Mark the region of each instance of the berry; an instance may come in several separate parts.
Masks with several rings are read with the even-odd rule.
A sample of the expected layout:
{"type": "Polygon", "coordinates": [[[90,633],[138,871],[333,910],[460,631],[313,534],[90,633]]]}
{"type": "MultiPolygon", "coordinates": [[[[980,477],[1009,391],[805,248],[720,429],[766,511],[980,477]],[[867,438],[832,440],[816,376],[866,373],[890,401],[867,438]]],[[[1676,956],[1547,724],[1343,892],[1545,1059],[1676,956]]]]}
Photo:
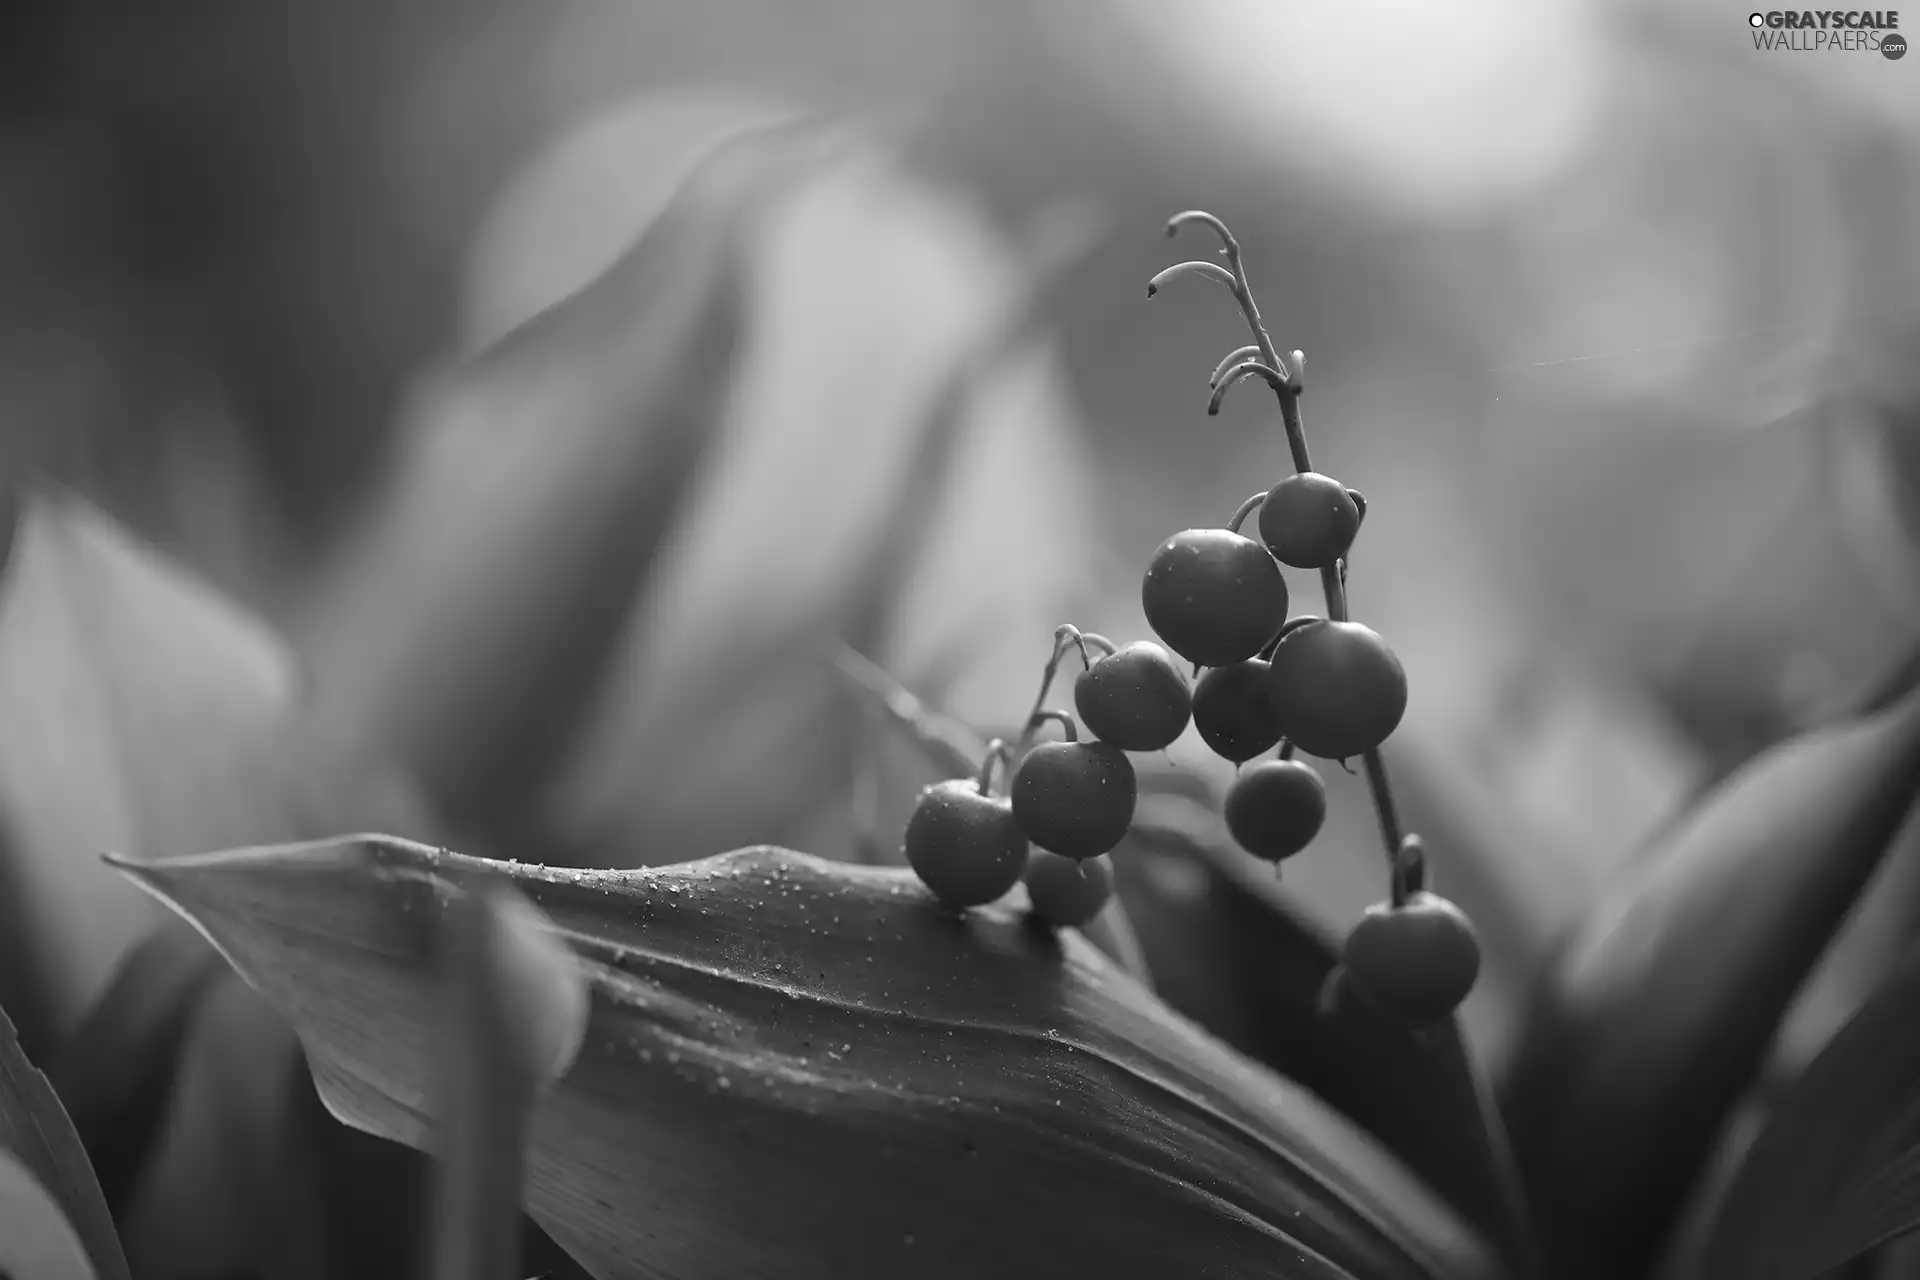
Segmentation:
{"type": "Polygon", "coordinates": [[[1322,828],[1328,803],[1324,784],[1318,773],[1306,763],[1289,759],[1264,762],[1236,778],[1227,793],[1224,808],[1227,825],[1235,840],[1253,856],[1276,863],[1305,849],[1322,828]]]}
{"type": "Polygon", "coordinates": [[[1107,853],[1121,842],[1131,824],[1137,792],[1135,772],[1123,750],[1109,742],[1047,742],[1034,747],[1020,762],[1009,787],[1012,814],[1024,836],[1042,848],[1070,859],[1086,859],[1107,853]]]}
{"type": "Polygon", "coordinates": [[[1143,581],[1142,600],[1147,621],[1166,644],[1188,661],[1207,667],[1219,667],[1255,656],[1274,635],[1287,618],[1288,591],[1277,561],[1260,543],[1223,528],[1185,530],[1168,540],[1153,555],[1143,581]]]}
{"type": "Polygon", "coordinates": [[[1238,765],[1274,747],[1281,736],[1278,719],[1266,690],[1268,663],[1257,658],[1208,669],[1193,688],[1191,717],[1203,741],[1218,755],[1238,765]]]}
{"type": "Polygon", "coordinates": [[[1400,661],[1375,632],[1361,624],[1319,619],[1290,631],[1277,646],[1269,663],[1267,691],[1283,735],[1305,753],[1327,759],[1344,759],[1378,747],[1397,727],[1407,706],[1408,686],[1400,661]]]}
{"type": "Polygon", "coordinates": [[[913,870],[942,903],[956,910],[992,902],[1005,894],[1018,882],[1030,856],[1028,842],[1014,816],[1009,801],[985,794],[973,779],[955,779],[934,784],[922,791],[907,825],[902,849],[913,870]]]}
{"type": "Polygon", "coordinates": [[[1024,877],[1035,917],[1056,928],[1080,927],[1090,922],[1100,913],[1113,894],[1113,875],[1109,860],[1103,857],[1077,861],[1040,850],[1033,855],[1024,877]]]}
{"type": "Polygon", "coordinates": [[[1097,660],[1077,677],[1074,692],[1075,707],[1087,732],[1128,752],[1156,752],[1172,744],[1185,730],[1191,716],[1192,696],[1186,678],[1165,649],[1149,641],[1137,641],[1097,660]]]}
{"type": "Polygon", "coordinates": [[[1314,472],[1302,472],[1286,478],[1272,488],[1260,508],[1258,522],[1260,533],[1271,553],[1283,563],[1300,568],[1328,567],[1345,555],[1358,530],[1361,521],[1360,508],[1344,485],[1329,476],[1314,472]]]}
{"type": "Polygon", "coordinates": [[[1346,940],[1343,959],[1348,987],[1381,1014],[1409,1026],[1426,1026],[1446,1018],[1456,1010],[1475,985],[1481,961],[1480,948],[1470,920],[1455,904],[1434,894],[1423,891],[1410,894],[1402,907],[1380,902],[1366,909],[1346,940]]]}

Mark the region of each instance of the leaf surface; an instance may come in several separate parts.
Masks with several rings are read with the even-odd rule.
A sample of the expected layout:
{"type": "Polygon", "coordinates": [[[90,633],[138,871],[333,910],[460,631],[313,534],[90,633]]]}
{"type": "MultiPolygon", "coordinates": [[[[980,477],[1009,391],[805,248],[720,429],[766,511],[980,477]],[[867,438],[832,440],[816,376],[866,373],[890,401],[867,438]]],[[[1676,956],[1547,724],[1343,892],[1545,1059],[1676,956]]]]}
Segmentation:
{"type": "Polygon", "coordinates": [[[1076,936],[1034,929],[1016,902],[959,917],[940,911],[907,871],[834,863],[766,847],[649,870],[579,872],[473,860],[390,838],[361,839],[238,851],[125,868],[199,925],[302,1032],[324,1098],[348,1123],[417,1146],[427,1133],[436,989],[430,964],[452,878],[484,869],[507,875],[575,951],[591,980],[592,1016],[578,1060],[536,1111],[529,1161],[529,1210],[596,1277],[1149,1274],[1317,1277],[1492,1277],[1500,1272],[1476,1237],[1384,1151],[1306,1092],[1244,1061],[1178,1017],[1076,936]]]}
{"type": "Polygon", "coordinates": [[[56,1203],[22,1163],[0,1149],[0,1274],[12,1280],[99,1280],[84,1247],[56,1203]]]}
{"type": "MultiPolygon", "coordinates": [[[[128,1280],[129,1272],[107,1206],[87,1160],[86,1153],[62,1105],[43,1074],[27,1060],[4,1013],[0,1011],[0,1153],[11,1152],[23,1172],[47,1194],[86,1251],[100,1280],[128,1280]]],[[[0,1211],[33,1212],[30,1191],[15,1177],[0,1211]]],[[[59,1234],[53,1227],[0,1220],[0,1227],[15,1227],[22,1237],[45,1235],[50,1250],[59,1234]]],[[[6,1261],[5,1248],[0,1246],[0,1261],[6,1261]]]]}
{"type": "Polygon", "coordinates": [[[164,1124],[182,1056],[200,1001],[224,971],[217,953],[180,921],[164,920],[151,936],[128,953],[108,989],[63,1048],[50,1076],[84,1144],[108,1205],[119,1210],[139,1183],[164,1124]]]}
{"type": "Polygon", "coordinates": [[[1811,1280],[1920,1225],[1920,1018],[1920,960],[1917,956],[1900,967],[1838,1033],[1776,1107],[1740,1166],[1721,1208],[1696,1274],[1706,1280],[1811,1280]]]}
{"type": "MultiPolygon", "coordinates": [[[[212,1131],[246,1127],[238,1113],[248,1096],[228,1088],[222,1110],[183,1120],[164,1048],[209,990],[189,980],[181,992],[169,980],[188,972],[206,945],[98,862],[102,848],[157,858],[216,845],[306,838],[375,823],[428,834],[433,822],[403,776],[314,734],[301,716],[303,684],[291,654],[267,627],[79,497],[55,486],[26,491],[0,595],[0,807],[5,820],[6,883],[19,926],[4,942],[43,985],[45,1017],[36,1020],[33,1053],[77,1089],[78,1117],[97,1147],[104,1128],[124,1150],[104,1153],[109,1177],[128,1255],[143,1253],[144,1222],[169,1219],[201,1223],[187,1250],[218,1237],[224,1223],[260,1216],[228,1205],[263,1193],[266,1180],[225,1169],[212,1131]],[[127,974],[124,962],[157,925],[171,930],[182,963],[127,974]],[[176,1212],[137,1212],[157,1184],[176,1212]],[[133,984],[100,1005],[120,975],[133,984]]],[[[229,1070],[269,1077],[292,1062],[284,1039],[277,1065],[248,1040],[227,1045],[229,1070]]],[[[158,1252],[180,1262],[172,1242],[158,1252]]]]}
{"type": "Polygon", "coordinates": [[[1566,1274],[1634,1274],[1644,1269],[1673,1223],[1682,1193],[1700,1172],[1714,1136],[1759,1068],[1784,1012],[1876,871],[1920,792],[1920,694],[1911,692],[1873,715],[1794,739],[1750,761],[1665,830],[1569,940],[1537,991],[1502,1096],[1518,1154],[1536,1192],[1537,1206],[1565,1253],[1557,1260],[1566,1274]]]}
{"type": "Polygon", "coordinates": [[[816,167],[830,135],[790,125],[746,131],[717,146],[619,259],[577,294],[533,317],[446,376],[420,398],[401,467],[311,608],[302,646],[315,660],[323,721],[342,740],[375,744],[409,763],[448,813],[465,822],[524,815],[523,803],[557,764],[603,682],[637,595],[675,527],[717,433],[745,328],[751,234],[784,186],[816,167]]]}
{"type": "Polygon", "coordinates": [[[1301,1082],[1382,1141],[1489,1238],[1499,1243],[1522,1274],[1538,1255],[1527,1208],[1517,1195],[1517,1175],[1491,1094],[1456,1027],[1420,1036],[1384,1022],[1348,999],[1323,1012],[1320,993],[1338,961],[1337,942],[1285,895],[1269,869],[1233,847],[1216,812],[1193,797],[1164,793],[1143,796],[1133,829],[1114,858],[1119,886],[1163,998],[1241,1051],[1301,1082]]]}

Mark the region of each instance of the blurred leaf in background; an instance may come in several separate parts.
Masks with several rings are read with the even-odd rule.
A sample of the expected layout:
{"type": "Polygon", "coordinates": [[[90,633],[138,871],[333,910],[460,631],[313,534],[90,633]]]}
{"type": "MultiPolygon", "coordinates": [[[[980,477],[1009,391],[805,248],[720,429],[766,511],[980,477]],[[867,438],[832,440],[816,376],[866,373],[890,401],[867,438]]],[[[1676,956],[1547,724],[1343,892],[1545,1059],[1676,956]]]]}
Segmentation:
{"type": "MultiPolygon", "coordinates": [[[[896,494],[908,487],[933,402],[955,361],[1000,322],[1023,261],[959,196],[925,184],[880,155],[843,167],[802,193],[763,247],[753,340],[715,463],[637,615],[611,683],[548,810],[576,849],[632,848],[644,832],[653,858],[673,860],[767,838],[824,848],[848,843],[847,764],[852,732],[837,685],[804,638],[844,629],[861,607],[875,540],[895,537],[896,494]]],[[[869,655],[910,683],[960,653],[946,708],[979,724],[1010,721],[1023,711],[1054,625],[1072,618],[1093,518],[1074,410],[1044,347],[1016,353],[968,406],[951,466],[925,509],[902,513],[927,545],[903,582],[905,597],[884,602],[884,647],[869,655]]]]}
{"type": "Polygon", "coordinates": [[[46,1040],[68,1034],[101,991],[125,948],[162,918],[98,867],[95,853],[134,846],[163,857],[239,833],[331,828],[357,807],[363,820],[416,822],[421,812],[399,779],[305,737],[297,717],[299,682],[291,657],[271,633],[194,578],[143,546],[90,504],[53,490],[25,498],[0,595],[0,796],[10,835],[9,870],[27,903],[9,937],[25,940],[48,987],[46,1040]]]}
{"type": "MultiPolygon", "coordinates": [[[[463,700],[521,699],[551,716],[557,700],[537,692],[564,677],[597,688],[581,723],[547,725],[548,759],[483,776],[436,776],[455,809],[483,795],[492,819],[536,827],[563,857],[673,860],[769,838],[813,846],[847,842],[854,721],[814,642],[865,612],[863,571],[901,519],[927,546],[901,579],[907,598],[883,601],[886,664],[916,675],[961,656],[951,690],[953,709],[999,720],[1019,714],[1053,628],[1070,615],[1093,521],[1071,407],[1043,348],[1012,352],[967,405],[951,464],[925,509],[898,511],[934,402],[959,358],[1001,324],[1024,260],[960,200],[872,149],[822,172],[778,205],[751,244],[750,306],[737,370],[725,351],[687,345],[652,375],[664,387],[721,388],[702,462],[649,500],[677,504],[656,556],[578,583],[579,595],[531,597],[579,558],[603,553],[579,542],[583,489],[519,485],[499,459],[532,448],[550,473],[574,449],[573,484],[605,485],[614,470],[659,467],[659,456],[612,440],[643,427],[650,388],[606,404],[592,430],[561,427],[572,410],[532,413],[529,392],[597,344],[611,363],[566,394],[605,397],[652,336],[574,327],[574,350],[545,320],[547,369],[526,364],[536,348],[519,342],[515,379],[466,376],[461,400],[432,402],[408,430],[413,469],[400,473],[358,554],[367,576],[346,568],[316,612],[321,666],[335,696],[368,708],[418,694],[411,670],[450,680],[439,718],[385,711],[396,732],[508,743],[531,730],[474,705],[464,726],[450,709],[463,700]],[[424,607],[462,610],[473,635],[492,611],[527,632],[595,629],[630,611],[607,672],[526,664],[527,650],[449,658],[430,649],[424,607]],[[518,502],[510,545],[475,480],[454,481],[461,466],[498,474],[500,501],[518,502]],[[465,520],[491,527],[489,556],[450,532],[465,520]],[[344,635],[376,639],[388,656],[369,665],[344,635]],[[387,622],[413,612],[411,629],[387,622]]],[[[506,198],[476,264],[474,333],[498,332],[597,275],[657,213],[678,174],[726,133],[766,119],[763,104],[712,94],[643,100],[590,124],[506,198]]],[[[643,503],[605,515],[603,539],[627,539],[661,514],[643,503]]],[[[887,787],[890,802],[905,803],[916,787],[887,787]]]]}

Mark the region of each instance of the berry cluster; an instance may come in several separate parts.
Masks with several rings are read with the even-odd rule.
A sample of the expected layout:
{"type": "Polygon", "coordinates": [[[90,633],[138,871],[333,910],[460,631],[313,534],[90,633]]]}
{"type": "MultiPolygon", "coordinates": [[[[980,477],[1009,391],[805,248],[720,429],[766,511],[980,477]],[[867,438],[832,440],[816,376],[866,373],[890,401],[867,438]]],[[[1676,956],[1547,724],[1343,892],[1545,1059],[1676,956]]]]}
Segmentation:
{"type": "Polygon", "coordinates": [[[1303,354],[1281,358],[1258,315],[1236,240],[1216,217],[1196,211],[1174,217],[1167,234],[1199,222],[1219,237],[1226,264],[1191,260],[1162,271],[1148,286],[1148,297],[1173,278],[1195,274],[1224,285],[1235,296],[1256,341],[1231,353],[1213,372],[1208,412],[1217,413],[1228,390],[1250,376],[1268,382],[1278,398],[1295,472],[1246,500],[1223,527],[1187,529],[1164,542],[1151,558],[1141,586],[1144,617],[1165,646],[1144,640],[1121,646],[1068,625],[1059,628],[1036,702],[1018,744],[994,742],[976,778],[946,781],[925,790],[907,827],[904,854],[942,903],[957,910],[996,900],[1024,876],[1035,916],[1058,927],[1091,922],[1112,895],[1112,873],[1105,856],[1122,841],[1132,821],[1138,786],[1128,753],[1162,751],[1193,725],[1206,747],[1238,767],[1224,804],[1226,826],[1242,849],[1276,865],[1306,849],[1324,824],[1328,794],[1319,772],[1295,755],[1363,762],[1392,868],[1390,898],[1368,909],[1351,931],[1327,994],[1351,992],[1376,1011],[1414,1027],[1451,1016],[1476,981],[1481,957],[1472,925],[1455,905],[1425,889],[1425,851],[1418,836],[1401,833],[1380,749],[1407,709],[1408,681],[1397,657],[1377,633],[1346,616],[1348,554],[1367,513],[1362,494],[1312,469],[1299,410],[1303,354]],[[1292,616],[1284,566],[1319,572],[1327,617],[1292,616]],[[1079,719],[1044,705],[1063,656],[1077,649],[1083,666],[1073,692],[1079,719]],[[994,765],[1012,769],[1004,797],[992,794],[994,765]],[[1040,728],[1058,723],[1064,740],[1035,744],[1040,728]],[[1193,685],[1173,660],[1176,654],[1194,666],[1193,685]],[[1255,513],[1256,539],[1240,531],[1255,513]]]}
{"type": "Polygon", "coordinates": [[[1192,696],[1186,679],[1165,648],[1145,641],[1118,647],[1105,638],[1068,625],[1059,627],[1034,708],[1019,744],[991,743],[977,778],[939,782],[922,793],[907,827],[903,848],[910,865],[943,903],[958,910],[999,899],[1024,877],[1035,916],[1056,927],[1076,927],[1092,921],[1112,895],[1112,872],[1104,857],[1124,839],[1133,819],[1138,782],[1128,752],[1162,751],[1184,733],[1191,719],[1192,696]],[[1062,659],[1077,650],[1083,667],[1074,686],[1074,705],[1080,716],[1044,707],[1062,659]],[[993,767],[1015,761],[1003,797],[992,793],[993,767]],[[1035,736],[1048,722],[1060,725],[1063,739],[1036,743],[1035,736]],[[1081,725],[1093,736],[1082,740],[1081,725]]]}

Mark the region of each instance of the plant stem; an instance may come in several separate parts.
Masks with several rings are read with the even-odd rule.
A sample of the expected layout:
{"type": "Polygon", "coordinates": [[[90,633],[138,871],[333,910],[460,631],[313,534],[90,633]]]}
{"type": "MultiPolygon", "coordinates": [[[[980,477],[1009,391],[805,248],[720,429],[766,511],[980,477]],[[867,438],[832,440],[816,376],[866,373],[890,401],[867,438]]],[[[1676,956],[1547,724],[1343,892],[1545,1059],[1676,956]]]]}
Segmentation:
{"type": "Polygon", "coordinates": [[[1389,860],[1396,860],[1405,839],[1381,750],[1376,747],[1364,752],[1363,765],[1373,799],[1383,842],[1388,850],[1389,860]]]}
{"type": "Polygon", "coordinates": [[[1267,495],[1267,491],[1261,491],[1250,496],[1238,507],[1225,526],[1228,530],[1237,533],[1248,516],[1261,506],[1267,495]]]}
{"type": "MultiPolygon", "coordinates": [[[[1484,1078],[1454,1019],[1446,1025],[1445,1048],[1464,1087],[1471,1089],[1487,1160],[1485,1172],[1499,1205],[1506,1252],[1520,1280],[1540,1280],[1544,1275],[1533,1221],[1500,1117],[1484,1078]]],[[[1274,388],[1296,472],[1313,470],[1300,409],[1303,356],[1296,350],[1291,361],[1283,363],[1255,304],[1237,240],[1217,217],[1195,210],[1175,216],[1166,229],[1171,236],[1186,222],[1202,222],[1220,237],[1232,279],[1232,289],[1265,363],[1283,376],[1274,388]]],[[[1377,746],[1362,754],[1366,777],[1389,862],[1392,902],[1399,907],[1425,881],[1425,852],[1417,837],[1404,835],[1383,757],[1377,746]]],[[[1320,570],[1329,622],[1348,621],[1344,558],[1320,570]]]]}
{"type": "MultiPolygon", "coordinates": [[[[1313,470],[1299,402],[1302,386],[1298,358],[1290,365],[1283,362],[1265,326],[1252,293],[1238,241],[1215,219],[1212,224],[1223,241],[1225,256],[1234,281],[1233,292],[1265,363],[1287,375],[1285,385],[1274,388],[1295,470],[1303,473],[1313,470]]],[[[1384,761],[1377,749],[1367,751],[1364,759],[1370,791],[1390,865],[1398,854],[1401,836],[1400,823],[1384,761]]],[[[1337,562],[1320,570],[1328,620],[1339,623],[1348,619],[1348,607],[1341,565],[1337,562]]]]}
{"type": "Polygon", "coordinates": [[[1297,472],[1312,471],[1310,455],[1298,403],[1300,391],[1298,372],[1282,361],[1273,341],[1265,326],[1252,293],[1238,242],[1222,228],[1226,256],[1234,281],[1233,292],[1260,351],[1263,363],[1282,374],[1288,380],[1285,388],[1275,388],[1293,462],[1297,472]]]}
{"type": "MultiPolygon", "coordinates": [[[[1073,624],[1063,624],[1055,629],[1053,648],[1044,670],[1040,686],[1019,740],[1015,748],[1015,754],[1022,753],[1032,742],[1038,725],[1044,722],[1043,711],[1061,662],[1070,646],[1078,647],[1084,666],[1091,666],[1087,648],[1088,638],[1073,624]]],[[[1107,651],[1112,652],[1111,642],[1099,637],[1100,641],[1108,646],[1107,651]]]]}
{"type": "Polygon", "coordinates": [[[1061,728],[1066,742],[1071,743],[1078,741],[1076,723],[1071,714],[1055,709],[1037,711],[1030,721],[1028,727],[1028,737],[1032,736],[1040,726],[1048,722],[1057,723],[1061,728]]]}
{"type": "Polygon", "coordinates": [[[1331,621],[1340,622],[1349,620],[1345,586],[1338,562],[1320,569],[1321,583],[1326,602],[1327,618],[1331,621]]]}
{"type": "Polygon", "coordinates": [[[988,745],[975,778],[976,788],[981,795],[990,795],[993,769],[996,763],[1000,764],[1004,778],[1008,766],[1011,748],[1003,739],[995,738],[988,745]]]}

